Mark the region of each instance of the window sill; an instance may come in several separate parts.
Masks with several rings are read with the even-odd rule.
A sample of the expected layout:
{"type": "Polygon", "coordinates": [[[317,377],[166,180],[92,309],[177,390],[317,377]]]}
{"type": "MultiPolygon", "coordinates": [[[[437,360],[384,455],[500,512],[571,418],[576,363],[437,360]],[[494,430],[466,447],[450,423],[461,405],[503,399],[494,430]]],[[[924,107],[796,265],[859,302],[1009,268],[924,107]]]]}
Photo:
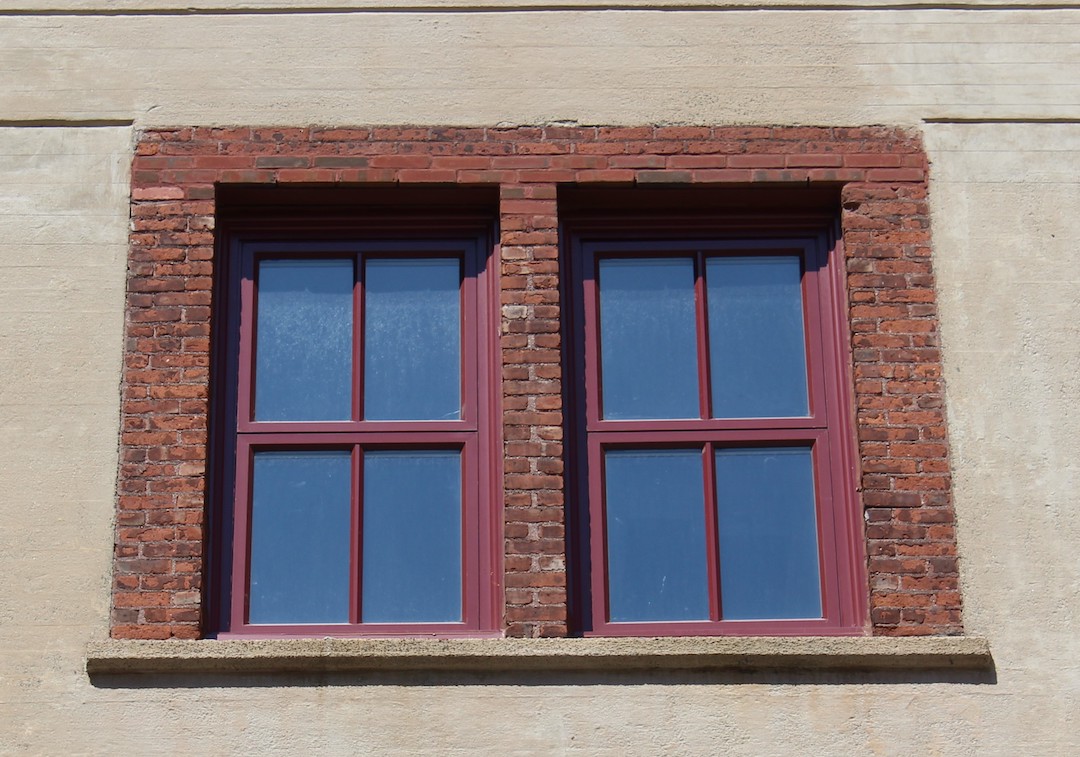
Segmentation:
{"type": "Polygon", "coordinates": [[[991,669],[994,663],[985,637],[726,637],[682,638],[494,639],[306,639],[169,641],[115,640],[91,643],[87,649],[87,672],[91,675],[146,673],[254,673],[378,671],[609,671],[651,669],[776,670],[870,670],[991,669]]]}

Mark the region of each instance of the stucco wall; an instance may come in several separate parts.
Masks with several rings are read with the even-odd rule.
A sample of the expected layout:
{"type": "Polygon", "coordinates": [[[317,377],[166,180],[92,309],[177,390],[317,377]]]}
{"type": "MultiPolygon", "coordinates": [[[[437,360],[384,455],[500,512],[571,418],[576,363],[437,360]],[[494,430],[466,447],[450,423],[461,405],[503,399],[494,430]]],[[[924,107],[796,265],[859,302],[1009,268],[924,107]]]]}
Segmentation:
{"type": "Polygon", "coordinates": [[[1074,710],[1080,690],[1080,637],[1075,633],[1080,599],[1080,528],[1075,517],[1080,478],[1077,437],[1080,429],[1080,332],[1080,237],[1075,222],[1080,199],[1080,126],[1073,124],[943,125],[927,128],[927,144],[933,159],[932,207],[958,517],[964,568],[966,626],[993,639],[1000,676],[1036,665],[1060,678],[1074,710]]]}
{"type": "MultiPolygon", "coordinates": [[[[1080,482],[1080,341],[1080,234],[1074,223],[1080,200],[1080,10],[803,10],[275,13],[246,15],[0,13],[0,305],[0,753],[150,753],[626,753],[1050,755],[1080,752],[1080,640],[1080,531],[1074,505],[1080,482]],[[932,204],[967,628],[991,639],[997,674],[848,674],[404,675],[89,681],[83,669],[85,643],[106,637],[116,451],[128,178],[132,133],[142,125],[366,123],[721,123],[914,124],[923,129],[932,165],[932,204]]],[[[24,2],[18,8],[42,10],[59,3],[24,2]]]]}
{"type": "Polygon", "coordinates": [[[1080,81],[1066,73],[1078,63],[1078,10],[892,11],[701,10],[697,11],[502,11],[468,9],[456,12],[357,12],[332,14],[0,16],[0,94],[6,119],[65,118],[133,118],[145,125],[438,123],[481,125],[574,121],[584,124],[643,123],[914,124],[927,117],[1080,117],[1080,81]]]}

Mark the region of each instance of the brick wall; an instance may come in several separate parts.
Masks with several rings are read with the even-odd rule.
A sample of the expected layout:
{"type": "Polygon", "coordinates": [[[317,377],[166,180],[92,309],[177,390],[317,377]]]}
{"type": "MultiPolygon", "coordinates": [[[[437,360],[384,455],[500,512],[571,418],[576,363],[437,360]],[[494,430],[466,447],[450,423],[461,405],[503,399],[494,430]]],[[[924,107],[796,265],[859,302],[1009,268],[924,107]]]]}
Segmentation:
{"type": "Polygon", "coordinates": [[[119,638],[196,638],[202,633],[206,507],[205,486],[215,184],[350,184],[367,183],[499,185],[500,196],[504,473],[505,627],[509,636],[560,636],[567,631],[566,561],[557,188],[560,183],[714,185],[843,183],[841,225],[848,274],[853,371],[866,526],[871,631],[879,635],[950,634],[962,631],[926,189],[926,158],[917,135],[891,128],[681,127],[480,129],[403,127],[362,129],[186,128],[148,131],[141,136],[134,159],[112,634],[119,638]]]}

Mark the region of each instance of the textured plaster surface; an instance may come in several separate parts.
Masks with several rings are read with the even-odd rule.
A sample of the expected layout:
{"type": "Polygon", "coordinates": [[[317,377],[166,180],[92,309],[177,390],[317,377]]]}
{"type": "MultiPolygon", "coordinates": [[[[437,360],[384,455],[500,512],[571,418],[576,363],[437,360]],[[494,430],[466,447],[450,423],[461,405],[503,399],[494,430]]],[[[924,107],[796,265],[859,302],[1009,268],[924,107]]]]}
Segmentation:
{"type": "Polygon", "coordinates": [[[1080,10],[964,11],[641,11],[585,12],[379,13],[85,17],[81,16],[0,16],[0,101],[4,120],[134,118],[137,125],[220,124],[436,124],[481,125],[562,122],[589,124],[653,123],[912,124],[925,117],[1080,117],[1080,78],[1068,75],[1080,62],[1080,10]]]}
{"type": "MultiPolygon", "coordinates": [[[[120,676],[94,683],[85,674],[87,644],[106,638],[131,130],[122,128],[0,128],[0,672],[0,754],[414,754],[1057,755],[1080,754],[1080,521],[1076,517],[1080,475],[1080,230],[1080,125],[1066,124],[928,124],[924,131],[932,166],[932,206],[968,633],[990,640],[994,671],[607,671],[314,673],[273,677],[240,674],[120,676]]],[[[417,13],[220,17],[0,17],[0,119],[134,119],[137,124],[494,123],[563,120],[583,122],[915,123],[921,118],[1078,118],[1079,15],[1069,11],[885,11],[449,14],[417,13]]]]}
{"type": "Polygon", "coordinates": [[[1080,709],[1080,637],[1076,632],[1080,602],[1080,522],[1076,518],[1080,480],[1080,330],[1080,234],[1076,226],[1076,209],[1080,207],[1080,124],[1026,125],[939,125],[928,128],[925,139],[933,162],[931,193],[946,380],[967,630],[992,636],[999,673],[1026,671],[1018,680],[1035,691],[1045,685],[1058,691],[1072,708],[1071,725],[1080,709]]]}
{"type": "Polygon", "coordinates": [[[54,750],[46,739],[55,736],[59,721],[31,715],[40,708],[47,712],[75,705],[81,674],[77,639],[105,638],[107,632],[119,397],[119,378],[131,134],[129,129],[0,129],[0,576],[0,753],[29,749],[43,754],[54,750]]]}
{"type": "Polygon", "coordinates": [[[435,9],[464,12],[487,9],[550,8],[593,9],[638,7],[645,8],[758,8],[805,9],[847,7],[889,8],[894,7],[992,8],[997,7],[1080,7],[1080,3],[1057,0],[946,0],[938,2],[923,0],[849,0],[843,3],[832,0],[10,0],[2,10],[8,13],[42,11],[61,13],[84,12],[113,13],[121,12],[144,13],[171,11],[190,12],[194,10],[228,12],[243,10],[277,12],[316,11],[358,9],[435,9]]]}

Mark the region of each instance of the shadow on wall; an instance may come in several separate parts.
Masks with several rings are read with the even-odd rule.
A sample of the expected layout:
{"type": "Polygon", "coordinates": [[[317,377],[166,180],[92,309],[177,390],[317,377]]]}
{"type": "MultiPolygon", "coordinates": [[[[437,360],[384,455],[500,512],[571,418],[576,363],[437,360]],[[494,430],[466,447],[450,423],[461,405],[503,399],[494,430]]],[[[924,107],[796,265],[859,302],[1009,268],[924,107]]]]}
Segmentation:
{"type": "Polygon", "coordinates": [[[961,669],[863,671],[731,670],[627,671],[617,672],[575,671],[481,672],[430,671],[383,671],[244,674],[160,674],[96,674],[91,677],[91,684],[100,689],[164,689],[187,688],[262,688],[348,686],[502,686],[511,687],[534,686],[667,686],[756,684],[789,685],[955,684],[986,685],[997,683],[996,669],[981,670],[961,669]]]}

